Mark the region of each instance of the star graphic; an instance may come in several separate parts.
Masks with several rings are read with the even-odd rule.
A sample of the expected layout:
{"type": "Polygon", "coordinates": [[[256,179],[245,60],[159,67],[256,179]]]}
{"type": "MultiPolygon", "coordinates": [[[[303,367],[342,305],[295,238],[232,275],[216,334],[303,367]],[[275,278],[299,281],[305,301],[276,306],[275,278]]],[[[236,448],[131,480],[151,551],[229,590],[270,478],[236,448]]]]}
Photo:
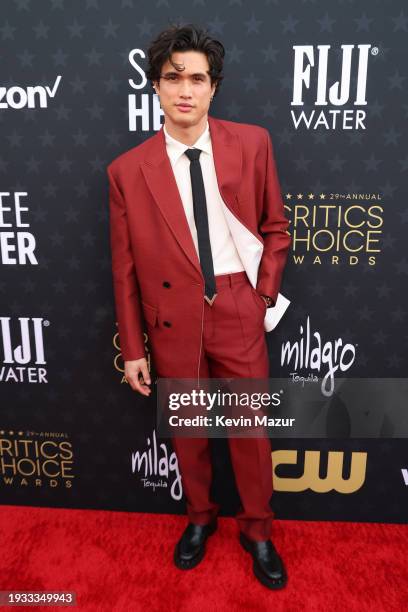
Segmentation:
{"type": "Polygon", "coordinates": [[[382,160],[376,159],[373,152],[370,157],[370,158],[362,161],[364,162],[366,171],[377,171],[378,169],[379,164],[382,163],[382,160]]]}
{"type": "Polygon", "coordinates": [[[85,90],[84,90],[86,83],[79,75],[76,75],[75,80],[71,81],[70,83],[73,93],[84,93],[85,90]]]}
{"type": "Polygon", "coordinates": [[[104,38],[112,37],[115,38],[117,37],[117,29],[119,28],[119,24],[113,24],[112,20],[110,18],[108,22],[108,23],[100,27],[105,31],[104,38]]]}
{"type": "Polygon", "coordinates": [[[373,20],[372,18],[368,18],[364,12],[359,18],[355,18],[354,21],[357,25],[357,29],[356,27],[357,32],[364,31],[370,31],[370,25],[373,20]]]}
{"type": "Polygon", "coordinates": [[[29,66],[31,67],[33,64],[33,60],[35,56],[35,55],[31,53],[26,49],[22,53],[17,55],[20,61],[20,64],[22,67],[29,66]]]}
{"type": "Polygon", "coordinates": [[[42,163],[39,159],[32,156],[31,157],[26,163],[28,173],[29,172],[35,173],[38,174],[40,164],[42,163]]]}
{"type": "Polygon", "coordinates": [[[384,143],[387,145],[391,144],[396,145],[398,144],[397,139],[401,137],[401,133],[395,130],[394,126],[391,126],[388,131],[384,133],[384,143]]]}
{"type": "Polygon", "coordinates": [[[243,52],[243,50],[238,48],[234,42],[233,47],[229,48],[228,48],[226,57],[227,63],[240,63],[243,52]]]}
{"type": "Polygon", "coordinates": [[[37,25],[38,26],[33,26],[32,30],[33,29],[36,35],[36,39],[47,39],[48,37],[48,32],[51,26],[47,26],[43,23],[42,19],[37,25]]]}
{"type": "Polygon", "coordinates": [[[407,78],[401,75],[400,75],[398,70],[396,70],[393,76],[387,78],[390,84],[390,89],[402,89],[402,84],[406,79],[407,78]]]}
{"type": "Polygon", "coordinates": [[[408,19],[405,15],[402,9],[398,17],[391,17],[392,22],[393,20],[394,27],[393,32],[404,31],[404,32],[408,32],[408,19]]]}
{"type": "Polygon", "coordinates": [[[330,18],[327,11],[322,19],[317,19],[317,21],[320,25],[320,31],[323,32],[331,32],[333,31],[332,27],[336,20],[330,18]]]}
{"type": "Polygon", "coordinates": [[[55,53],[50,56],[53,58],[54,66],[66,66],[68,56],[69,55],[61,50],[63,49],[58,49],[55,53]]]}
{"type": "Polygon", "coordinates": [[[262,21],[257,20],[254,15],[253,13],[249,21],[244,22],[247,29],[247,34],[255,33],[255,34],[259,33],[259,26],[261,25],[262,21]]]}
{"type": "Polygon", "coordinates": [[[89,67],[90,66],[97,65],[100,65],[101,59],[103,57],[103,53],[99,52],[96,51],[95,48],[91,48],[93,49],[88,53],[83,54],[87,58],[89,67]]]}
{"type": "Polygon", "coordinates": [[[275,48],[274,48],[270,43],[266,49],[261,49],[260,51],[264,56],[264,63],[266,63],[271,62],[276,63],[277,59],[277,56],[280,51],[279,49],[275,48]]]}
{"type": "Polygon", "coordinates": [[[285,34],[288,32],[296,33],[296,26],[299,22],[299,20],[293,18],[292,15],[288,15],[286,19],[281,21],[283,28],[282,32],[285,34]]]}
{"type": "Polygon", "coordinates": [[[217,16],[216,18],[209,22],[207,24],[209,31],[214,35],[222,35],[223,33],[224,27],[227,23],[222,21],[217,16]]]}
{"type": "Polygon", "coordinates": [[[4,25],[0,27],[0,31],[2,36],[2,41],[9,40],[14,40],[14,32],[15,32],[17,28],[13,26],[10,25],[8,21],[6,21],[4,25]]]}
{"type": "Polygon", "coordinates": [[[69,25],[66,26],[70,33],[70,37],[73,38],[82,38],[83,34],[83,29],[84,31],[85,25],[83,24],[79,24],[77,20],[75,20],[73,24],[69,25]]]}

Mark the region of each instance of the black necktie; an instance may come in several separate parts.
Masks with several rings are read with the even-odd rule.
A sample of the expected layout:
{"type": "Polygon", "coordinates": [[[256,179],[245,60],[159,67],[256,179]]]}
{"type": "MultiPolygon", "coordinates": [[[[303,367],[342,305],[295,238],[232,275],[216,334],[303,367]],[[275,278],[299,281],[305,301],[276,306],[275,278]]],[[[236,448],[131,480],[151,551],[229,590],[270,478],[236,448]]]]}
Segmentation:
{"type": "Polygon", "coordinates": [[[202,271],[205,281],[205,293],[204,297],[211,306],[216,296],[216,287],[209,232],[207,209],[205,192],[201,166],[199,159],[201,153],[201,149],[190,149],[185,150],[186,155],[190,161],[190,172],[192,188],[194,217],[197,231],[199,256],[202,271]]]}

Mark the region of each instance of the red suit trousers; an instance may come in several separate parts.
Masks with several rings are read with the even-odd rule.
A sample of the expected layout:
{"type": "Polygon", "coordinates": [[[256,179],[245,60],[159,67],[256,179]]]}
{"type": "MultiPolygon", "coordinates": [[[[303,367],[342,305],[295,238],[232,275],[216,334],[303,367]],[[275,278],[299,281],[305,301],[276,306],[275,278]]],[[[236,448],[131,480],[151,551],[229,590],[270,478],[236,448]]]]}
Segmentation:
{"type": "MultiPolygon", "coordinates": [[[[269,362],[263,322],[266,313],[264,301],[252,287],[245,272],[216,276],[217,297],[211,307],[205,300],[200,371],[199,378],[269,378],[269,362]]],[[[269,504],[273,489],[271,445],[269,437],[245,438],[228,437],[229,450],[237,488],[241,501],[241,507],[236,516],[239,529],[252,540],[269,540],[274,515],[269,504]]],[[[177,455],[186,501],[189,521],[201,525],[209,523],[218,513],[220,505],[209,498],[212,478],[209,438],[172,438],[172,443],[177,455]]]]}

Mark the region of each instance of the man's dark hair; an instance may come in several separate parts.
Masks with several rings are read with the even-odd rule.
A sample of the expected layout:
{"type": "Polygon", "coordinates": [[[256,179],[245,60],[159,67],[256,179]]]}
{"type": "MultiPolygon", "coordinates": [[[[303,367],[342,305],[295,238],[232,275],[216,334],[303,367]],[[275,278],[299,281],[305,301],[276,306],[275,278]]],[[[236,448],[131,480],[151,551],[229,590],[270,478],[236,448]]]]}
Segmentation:
{"type": "Polygon", "coordinates": [[[185,68],[178,63],[174,63],[171,58],[172,53],[176,51],[187,51],[191,50],[201,52],[206,55],[209,65],[209,74],[212,84],[216,83],[215,96],[218,91],[222,79],[223,59],[225,55],[225,50],[223,44],[211,37],[206,30],[199,28],[191,23],[184,25],[173,25],[161,32],[151,44],[148,50],[148,54],[149,66],[146,72],[146,76],[151,82],[160,80],[161,71],[164,63],[168,60],[177,71],[181,71],[185,68]]]}

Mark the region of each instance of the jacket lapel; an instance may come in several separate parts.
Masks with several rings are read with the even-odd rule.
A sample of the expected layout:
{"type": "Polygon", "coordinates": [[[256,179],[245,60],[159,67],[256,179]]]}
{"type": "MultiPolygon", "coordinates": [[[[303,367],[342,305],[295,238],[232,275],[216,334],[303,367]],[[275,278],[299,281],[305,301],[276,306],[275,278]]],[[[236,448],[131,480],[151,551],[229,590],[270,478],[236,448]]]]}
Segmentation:
{"type": "Polygon", "coordinates": [[[242,170],[242,152],[240,142],[238,137],[227,129],[216,119],[209,116],[208,119],[215,167],[218,185],[221,196],[224,202],[233,213],[238,217],[238,209],[236,196],[241,182],[242,170]]]}
{"type": "MultiPolygon", "coordinates": [[[[163,127],[149,140],[149,148],[142,166],[142,170],[149,189],[156,203],[183,251],[191,262],[201,275],[201,267],[188,224],[170,161],[167,154],[163,127]]],[[[209,116],[208,120],[218,185],[222,198],[230,210],[237,216],[236,194],[238,190],[241,177],[242,155],[239,139],[230,132],[215,119],[209,116]]]]}
{"type": "Polygon", "coordinates": [[[197,271],[201,274],[200,262],[193,241],[170,161],[167,154],[165,143],[165,136],[162,128],[158,133],[151,138],[149,151],[141,167],[147,184],[150,191],[165,220],[169,226],[180,246],[197,271]]]}

